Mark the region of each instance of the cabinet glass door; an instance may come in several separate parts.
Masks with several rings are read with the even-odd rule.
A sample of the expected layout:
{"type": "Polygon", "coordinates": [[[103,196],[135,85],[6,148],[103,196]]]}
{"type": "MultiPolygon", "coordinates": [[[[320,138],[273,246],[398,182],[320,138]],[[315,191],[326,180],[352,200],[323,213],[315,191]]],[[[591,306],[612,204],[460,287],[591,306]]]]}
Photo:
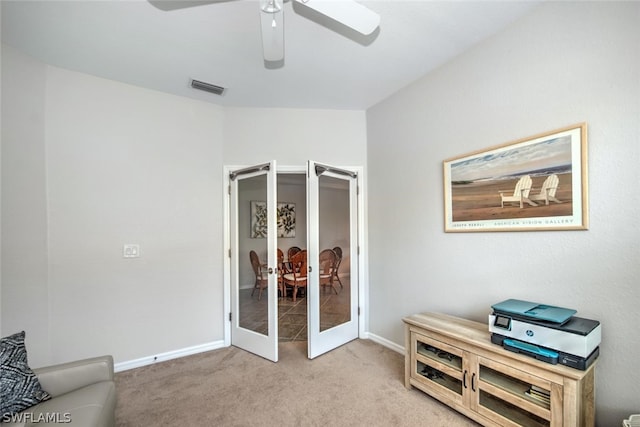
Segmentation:
{"type": "Polygon", "coordinates": [[[415,354],[416,356],[414,377],[418,379],[424,384],[438,393],[443,394],[461,403],[463,398],[464,390],[468,388],[470,379],[468,370],[463,370],[464,366],[463,352],[459,349],[446,344],[412,332],[412,342],[415,347],[415,354]]]}
{"type": "Polygon", "coordinates": [[[556,386],[547,381],[487,359],[479,358],[478,366],[479,374],[477,411],[491,418],[500,417],[522,426],[538,427],[551,425],[551,400],[559,397],[553,397],[556,393],[556,386]]]}

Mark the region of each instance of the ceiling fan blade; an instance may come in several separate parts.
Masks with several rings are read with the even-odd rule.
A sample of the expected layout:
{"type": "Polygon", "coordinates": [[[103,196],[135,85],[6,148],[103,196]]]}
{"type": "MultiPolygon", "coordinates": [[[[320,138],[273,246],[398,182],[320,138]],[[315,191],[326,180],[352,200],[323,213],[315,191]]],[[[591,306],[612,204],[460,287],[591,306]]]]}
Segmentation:
{"type": "Polygon", "coordinates": [[[352,29],[364,35],[369,35],[380,25],[380,15],[360,4],[352,0],[295,0],[295,1],[352,29]]]}
{"type": "Polygon", "coordinates": [[[261,0],[261,5],[260,16],[262,38],[264,61],[272,63],[284,60],[284,14],[281,2],[276,0],[261,0]]]}

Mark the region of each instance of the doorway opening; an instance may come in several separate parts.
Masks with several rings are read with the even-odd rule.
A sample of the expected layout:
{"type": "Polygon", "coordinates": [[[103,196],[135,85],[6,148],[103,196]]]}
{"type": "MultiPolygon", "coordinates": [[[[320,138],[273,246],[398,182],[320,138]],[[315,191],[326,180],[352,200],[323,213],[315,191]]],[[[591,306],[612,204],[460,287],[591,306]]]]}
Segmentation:
{"type": "Polygon", "coordinates": [[[362,224],[361,199],[358,190],[358,172],[325,165],[309,161],[305,173],[299,168],[276,168],[275,162],[240,168],[229,168],[227,237],[229,260],[225,265],[225,281],[229,286],[229,299],[225,298],[225,306],[229,307],[229,328],[225,328],[225,341],[277,362],[278,343],[307,341],[308,357],[313,358],[359,336],[363,326],[360,315],[362,284],[359,250],[361,236],[358,232],[362,224]],[[302,281],[291,280],[296,274],[288,274],[286,270],[304,272],[302,281]],[[288,254],[291,247],[299,248],[303,257],[293,257],[288,254]],[[304,269],[299,264],[300,258],[304,260],[304,269]]]}
{"type": "MultiPolygon", "coordinates": [[[[320,251],[331,250],[336,254],[336,268],[335,275],[325,280],[320,293],[320,331],[326,330],[350,320],[350,278],[348,274],[348,261],[343,261],[350,245],[348,214],[349,205],[348,190],[340,181],[328,178],[323,184],[320,196],[322,209],[320,213],[320,251]]],[[[289,228],[277,233],[277,247],[283,253],[285,265],[295,250],[307,249],[306,178],[305,173],[277,173],[277,190],[279,210],[284,218],[280,218],[280,222],[286,222],[289,228]]],[[[307,341],[308,312],[306,287],[298,288],[295,300],[292,295],[293,289],[284,286],[278,293],[278,342],[307,341]]],[[[268,294],[260,290],[252,276],[248,274],[240,293],[240,301],[241,313],[248,313],[240,318],[241,327],[266,334],[268,328],[268,294]]],[[[251,239],[241,246],[241,253],[255,251],[261,264],[266,264],[266,249],[261,241],[251,239]]],[[[251,207],[251,203],[248,199],[257,197],[256,193],[246,190],[244,205],[251,207]]],[[[247,272],[249,268],[250,258],[246,257],[247,272]]]]}
{"type": "MultiPolygon", "coordinates": [[[[305,173],[277,173],[277,202],[280,210],[288,209],[288,227],[277,234],[277,247],[283,252],[284,262],[289,262],[289,248],[307,249],[307,216],[306,205],[307,197],[305,173]]],[[[248,254],[252,249],[256,252],[261,263],[266,263],[266,254],[267,248],[263,238],[254,230],[250,230],[249,238],[239,242],[240,262],[246,266],[242,269],[247,273],[240,276],[240,311],[248,314],[239,320],[241,327],[266,334],[268,327],[268,293],[264,292],[259,300],[258,295],[259,291],[255,289],[255,273],[250,267],[248,254]],[[246,253],[246,257],[241,256],[246,253]]],[[[307,297],[306,288],[299,288],[294,302],[291,289],[278,290],[278,342],[307,341],[307,297]]],[[[256,184],[255,190],[244,189],[240,200],[241,206],[251,210],[252,203],[257,198],[267,199],[259,193],[261,186],[256,184]]],[[[247,216],[251,215],[250,211],[247,216]]]]}

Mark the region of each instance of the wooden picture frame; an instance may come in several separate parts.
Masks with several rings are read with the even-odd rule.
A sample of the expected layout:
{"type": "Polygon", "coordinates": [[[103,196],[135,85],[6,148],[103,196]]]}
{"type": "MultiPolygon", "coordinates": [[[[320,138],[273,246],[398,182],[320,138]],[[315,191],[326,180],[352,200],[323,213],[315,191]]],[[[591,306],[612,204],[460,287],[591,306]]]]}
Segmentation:
{"type": "Polygon", "coordinates": [[[449,159],[443,161],[444,179],[444,220],[445,232],[572,230],[588,230],[587,123],[581,123],[575,125],[547,132],[449,159]]]}

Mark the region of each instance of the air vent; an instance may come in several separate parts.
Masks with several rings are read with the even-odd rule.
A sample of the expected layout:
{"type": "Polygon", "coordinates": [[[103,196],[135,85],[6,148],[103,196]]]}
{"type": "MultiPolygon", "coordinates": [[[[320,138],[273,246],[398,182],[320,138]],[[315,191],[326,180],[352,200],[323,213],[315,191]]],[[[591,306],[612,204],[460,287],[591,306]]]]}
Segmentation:
{"type": "Polygon", "coordinates": [[[222,95],[225,89],[224,87],[219,86],[212,84],[192,79],[191,82],[191,86],[192,88],[201,90],[209,92],[218,95],[222,95]]]}

